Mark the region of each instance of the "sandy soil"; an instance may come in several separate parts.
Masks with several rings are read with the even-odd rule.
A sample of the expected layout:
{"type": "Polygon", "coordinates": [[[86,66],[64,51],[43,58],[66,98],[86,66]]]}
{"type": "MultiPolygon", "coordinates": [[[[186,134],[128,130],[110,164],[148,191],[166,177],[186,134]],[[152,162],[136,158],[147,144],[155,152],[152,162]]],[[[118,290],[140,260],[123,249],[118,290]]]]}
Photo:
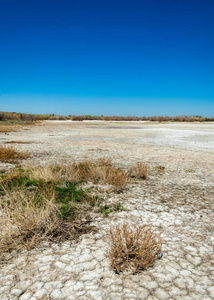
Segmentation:
{"type": "MultiPolygon", "coordinates": [[[[45,164],[52,162],[79,160],[89,158],[110,157],[117,166],[129,167],[138,161],[147,162],[150,168],[150,175],[148,180],[129,184],[126,190],[121,194],[112,194],[111,201],[120,200],[126,210],[118,213],[114,213],[107,218],[99,217],[94,223],[99,229],[98,233],[84,235],[78,243],[67,242],[62,245],[55,245],[21,253],[12,260],[10,264],[3,266],[0,271],[0,299],[7,299],[190,299],[214,299],[213,281],[214,277],[213,254],[214,239],[213,234],[214,228],[213,224],[214,218],[213,210],[214,198],[214,123],[169,123],[163,124],[144,122],[71,122],[49,121],[40,126],[36,126],[17,132],[12,132],[8,134],[0,133],[0,140],[2,144],[11,141],[32,142],[28,144],[17,144],[17,148],[21,150],[29,150],[32,156],[22,164],[34,163],[45,164]],[[155,266],[137,275],[125,274],[116,275],[110,268],[106,254],[109,242],[106,230],[110,225],[124,220],[137,224],[150,224],[160,231],[165,241],[163,247],[163,257],[156,262],[155,266]],[[164,172],[159,172],[156,167],[161,165],[165,167],[164,172]]],[[[0,169],[12,169],[13,165],[0,163],[0,169]]]]}

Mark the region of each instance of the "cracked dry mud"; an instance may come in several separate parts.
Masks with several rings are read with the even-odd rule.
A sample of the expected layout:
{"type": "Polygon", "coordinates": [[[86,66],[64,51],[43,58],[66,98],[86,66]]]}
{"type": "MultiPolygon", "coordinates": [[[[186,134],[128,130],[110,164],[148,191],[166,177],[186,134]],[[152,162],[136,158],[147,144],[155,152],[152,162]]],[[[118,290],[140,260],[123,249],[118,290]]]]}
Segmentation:
{"type": "MultiPolygon", "coordinates": [[[[79,160],[86,158],[110,157],[118,166],[127,167],[138,161],[148,162],[150,169],[150,175],[147,181],[138,181],[129,184],[126,190],[120,194],[111,194],[109,201],[121,201],[126,210],[110,214],[108,219],[98,215],[93,223],[98,229],[97,233],[84,234],[78,242],[68,241],[61,244],[44,245],[30,251],[23,251],[14,257],[6,264],[1,266],[0,275],[0,300],[17,299],[23,300],[28,299],[140,299],[180,299],[184,300],[193,299],[214,299],[214,257],[213,253],[214,237],[214,217],[213,213],[214,193],[214,149],[213,145],[214,137],[214,124],[164,124],[116,122],[46,122],[44,125],[0,136],[1,143],[8,141],[32,141],[32,144],[18,144],[16,148],[29,150],[33,156],[22,164],[26,164],[30,162],[44,164],[52,162],[79,160]],[[135,224],[149,224],[162,234],[164,240],[163,249],[163,257],[157,261],[153,267],[134,275],[129,273],[115,274],[110,267],[107,255],[109,244],[107,229],[110,225],[123,221],[128,221],[135,224]],[[165,171],[158,171],[158,165],[165,166],[165,171]]],[[[1,169],[13,167],[8,164],[1,164],[1,169]]]]}

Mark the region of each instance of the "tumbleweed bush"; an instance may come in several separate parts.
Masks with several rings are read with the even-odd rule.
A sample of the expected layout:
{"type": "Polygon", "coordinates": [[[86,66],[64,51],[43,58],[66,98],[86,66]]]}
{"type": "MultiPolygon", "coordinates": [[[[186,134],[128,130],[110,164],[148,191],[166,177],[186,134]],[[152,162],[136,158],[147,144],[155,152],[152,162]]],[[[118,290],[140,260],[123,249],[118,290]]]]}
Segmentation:
{"type": "Polygon", "coordinates": [[[162,239],[159,234],[156,234],[153,230],[151,226],[144,225],[138,226],[131,225],[127,223],[123,223],[122,225],[116,225],[109,230],[111,243],[109,253],[109,257],[112,268],[117,272],[120,272],[126,270],[130,270],[135,273],[148,267],[153,266],[156,259],[158,259],[161,252],[162,244],[162,239]]]}

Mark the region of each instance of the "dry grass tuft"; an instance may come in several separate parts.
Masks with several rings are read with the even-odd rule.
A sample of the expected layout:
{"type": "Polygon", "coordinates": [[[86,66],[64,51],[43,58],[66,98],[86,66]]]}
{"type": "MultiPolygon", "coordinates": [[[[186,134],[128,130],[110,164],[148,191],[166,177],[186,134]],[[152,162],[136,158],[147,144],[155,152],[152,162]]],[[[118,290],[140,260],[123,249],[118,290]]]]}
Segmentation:
{"type": "Polygon", "coordinates": [[[145,225],[136,227],[126,223],[121,225],[117,225],[113,227],[109,230],[111,240],[111,244],[109,254],[111,265],[116,272],[120,272],[126,270],[130,270],[134,272],[134,273],[147,268],[153,265],[156,259],[158,259],[161,252],[162,240],[159,234],[155,234],[150,226],[145,225]]]}
{"type": "Polygon", "coordinates": [[[15,148],[12,146],[0,146],[0,161],[9,162],[14,161],[18,159],[25,159],[29,157],[30,156],[28,151],[19,151],[15,148]]]}
{"type": "Polygon", "coordinates": [[[128,182],[128,175],[126,171],[122,170],[117,170],[112,170],[111,171],[108,178],[108,183],[112,185],[113,187],[114,192],[120,193],[121,192],[124,190],[128,182]]]}
{"type": "Polygon", "coordinates": [[[133,177],[140,179],[146,179],[148,176],[148,167],[147,165],[142,163],[143,162],[137,162],[137,164],[131,168],[130,172],[130,176],[133,177]]]}
{"type": "Polygon", "coordinates": [[[94,171],[95,169],[94,162],[89,160],[85,160],[79,163],[72,163],[69,167],[69,168],[74,179],[75,180],[80,182],[85,181],[89,181],[94,179],[94,171]]]}

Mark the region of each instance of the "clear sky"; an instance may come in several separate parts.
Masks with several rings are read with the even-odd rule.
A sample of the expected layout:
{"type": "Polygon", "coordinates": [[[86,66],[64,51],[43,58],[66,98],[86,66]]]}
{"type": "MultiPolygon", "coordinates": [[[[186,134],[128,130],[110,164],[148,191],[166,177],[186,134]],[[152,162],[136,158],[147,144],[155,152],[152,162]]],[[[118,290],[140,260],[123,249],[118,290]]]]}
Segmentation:
{"type": "Polygon", "coordinates": [[[85,0],[0,0],[0,111],[11,111],[33,113],[52,113],[64,115],[72,114],[149,116],[154,115],[198,115],[214,117],[214,0],[85,0]]]}

